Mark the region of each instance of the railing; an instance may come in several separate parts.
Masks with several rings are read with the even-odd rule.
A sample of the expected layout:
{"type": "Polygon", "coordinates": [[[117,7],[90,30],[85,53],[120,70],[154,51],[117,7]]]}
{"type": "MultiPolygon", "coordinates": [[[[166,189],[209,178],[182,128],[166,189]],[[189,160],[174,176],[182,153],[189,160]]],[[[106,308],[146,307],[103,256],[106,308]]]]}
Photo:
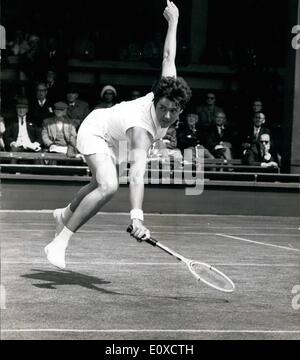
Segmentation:
{"type": "MultiPolygon", "coordinates": [[[[278,168],[269,168],[265,169],[258,166],[249,166],[243,165],[240,159],[235,159],[228,161],[221,159],[205,159],[203,167],[197,168],[195,163],[190,162],[172,161],[157,157],[148,158],[148,168],[145,175],[149,181],[148,184],[172,184],[174,185],[186,183],[186,179],[192,177],[202,179],[207,186],[240,186],[273,187],[295,189],[299,189],[300,175],[280,174],[278,168]]],[[[87,165],[81,157],[68,157],[62,154],[43,152],[36,153],[20,152],[0,152],[1,169],[0,178],[5,179],[26,180],[81,181],[85,182],[90,180],[91,174],[87,165]]],[[[123,167],[123,174],[119,179],[121,184],[128,184],[128,178],[129,164],[123,167]]]]}

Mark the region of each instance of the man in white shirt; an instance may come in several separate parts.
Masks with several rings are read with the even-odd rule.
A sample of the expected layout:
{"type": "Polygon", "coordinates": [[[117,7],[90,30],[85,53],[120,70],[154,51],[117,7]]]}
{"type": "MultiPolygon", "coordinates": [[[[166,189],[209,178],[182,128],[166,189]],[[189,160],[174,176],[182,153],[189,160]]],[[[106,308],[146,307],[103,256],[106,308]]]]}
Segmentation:
{"type": "Polygon", "coordinates": [[[20,99],[16,105],[17,119],[9,124],[6,133],[6,143],[9,147],[9,150],[13,152],[22,151],[32,151],[37,152],[41,150],[40,139],[40,134],[39,130],[31,121],[27,116],[28,112],[28,103],[27,99],[20,99]]]}

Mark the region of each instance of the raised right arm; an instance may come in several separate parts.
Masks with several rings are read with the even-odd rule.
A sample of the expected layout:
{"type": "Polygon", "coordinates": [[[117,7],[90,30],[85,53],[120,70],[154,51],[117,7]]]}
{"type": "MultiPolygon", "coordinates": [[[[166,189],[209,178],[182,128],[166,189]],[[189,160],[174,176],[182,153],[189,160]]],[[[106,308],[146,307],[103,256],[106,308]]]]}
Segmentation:
{"type": "Polygon", "coordinates": [[[177,72],[175,63],[177,42],[176,40],[177,28],[178,23],[179,13],[178,9],[174,3],[168,0],[167,1],[167,5],[165,9],[163,14],[168,22],[168,27],[167,34],[165,40],[163,52],[162,71],[162,77],[177,77],[177,72]]]}

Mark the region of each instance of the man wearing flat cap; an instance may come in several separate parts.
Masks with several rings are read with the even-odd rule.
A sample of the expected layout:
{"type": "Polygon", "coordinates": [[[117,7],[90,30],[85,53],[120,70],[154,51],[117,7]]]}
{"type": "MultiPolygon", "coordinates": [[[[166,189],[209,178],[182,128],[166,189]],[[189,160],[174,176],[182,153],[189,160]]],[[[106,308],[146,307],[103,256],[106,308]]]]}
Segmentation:
{"type": "Polygon", "coordinates": [[[54,104],[54,112],[55,116],[44,120],[43,124],[42,133],[42,140],[45,147],[49,152],[63,153],[69,156],[75,155],[76,151],[76,129],[74,125],[71,120],[67,118],[66,114],[67,114],[68,105],[63,102],[58,102],[54,104]]]}
{"type": "Polygon", "coordinates": [[[17,116],[9,121],[5,135],[5,142],[8,146],[8,150],[14,152],[33,152],[31,151],[37,152],[41,150],[40,140],[41,136],[40,134],[40,130],[31,120],[28,116],[28,101],[26,98],[22,98],[17,101],[16,110],[17,116]]]}
{"type": "Polygon", "coordinates": [[[68,84],[66,91],[66,95],[67,101],[68,106],[66,116],[72,121],[75,126],[76,129],[78,129],[81,123],[86,117],[89,113],[90,112],[88,103],[78,98],[79,96],[78,90],[75,84],[68,84]]]}

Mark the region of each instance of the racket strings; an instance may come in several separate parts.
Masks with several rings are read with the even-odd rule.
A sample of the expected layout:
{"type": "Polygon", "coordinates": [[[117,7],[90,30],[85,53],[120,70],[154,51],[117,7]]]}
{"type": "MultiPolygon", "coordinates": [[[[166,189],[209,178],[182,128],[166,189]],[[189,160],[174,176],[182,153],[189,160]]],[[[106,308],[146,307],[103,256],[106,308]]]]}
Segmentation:
{"type": "Polygon", "coordinates": [[[221,290],[230,292],[234,290],[234,286],[231,280],[226,276],[219,271],[212,267],[207,264],[205,264],[197,262],[192,262],[189,267],[192,272],[197,279],[203,281],[212,286],[221,290]]]}

